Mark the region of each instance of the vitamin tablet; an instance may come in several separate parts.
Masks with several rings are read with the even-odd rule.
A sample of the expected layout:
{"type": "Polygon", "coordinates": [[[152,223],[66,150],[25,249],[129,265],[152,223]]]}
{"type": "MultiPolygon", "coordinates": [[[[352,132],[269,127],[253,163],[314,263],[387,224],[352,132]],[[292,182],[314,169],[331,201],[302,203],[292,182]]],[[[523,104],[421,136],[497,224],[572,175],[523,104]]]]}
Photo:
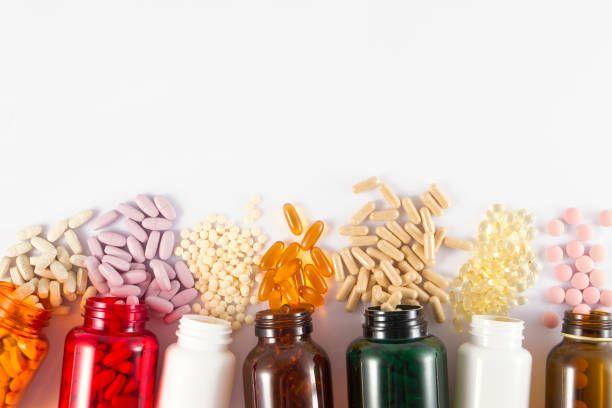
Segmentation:
{"type": "Polygon", "coordinates": [[[357,275],[359,271],[359,269],[355,261],[349,248],[344,248],[339,251],[339,252],[346,267],[351,275],[357,275]]]}
{"type": "Polygon", "coordinates": [[[157,217],[153,217],[149,218],[145,218],[140,225],[147,230],[156,231],[164,231],[169,230],[172,226],[172,221],[165,218],[157,217]]]}
{"type": "Polygon", "coordinates": [[[379,241],[379,237],[375,235],[367,235],[365,236],[352,236],[348,237],[348,238],[350,245],[355,246],[353,247],[362,246],[369,246],[374,245],[379,241]]]}
{"type": "Polygon", "coordinates": [[[420,194],[420,199],[423,205],[429,209],[432,215],[437,216],[443,216],[443,209],[434,198],[429,191],[420,194]]]}
{"type": "Polygon", "coordinates": [[[607,255],[607,253],[606,249],[603,245],[597,244],[591,247],[589,251],[589,256],[596,262],[602,262],[606,259],[607,255]]]}
{"type": "Polygon", "coordinates": [[[601,294],[599,289],[595,287],[591,286],[584,289],[582,295],[583,293],[583,301],[587,304],[591,305],[596,303],[599,302],[601,294]]]}
{"type": "Polygon", "coordinates": [[[353,275],[348,275],[338,290],[336,294],[335,299],[339,301],[343,301],[347,299],[356,283],[356,277],[353,275]]]}
{"type": "Polygon", "coordinates": [[[435,233],[435,225],[432,218],[430,210],[426,207],[422,207],[419,209],[419,213],[421,218],[421,223],[423,227],[424,232],[430,232],[435,233]]]}
{"type": "Polygon", "coordinates": [[[303,231],[302,223],[299,215],[295,207],[290,203],[286,203],[283,207],[284,216],[288,226],[291,232],[295,235],[301,235],[303,231]]]}
{"type": "Polygon", "coordinates": [[[583,299],[582,292],[579,290],[575,288],[571,288],[566,291],[565,300],[566,303],[571,306],[575,306],[581,303],[583,299]]]}
{"type": "Polygon", "coordinates": [[[548,233],[552,236],[558,236],[562,235],[565,229],[565,225],[562,220],[556,219],[552,219],[547,225],[546,229],[548,233]]]}
{"type": "Polygon", "coordinates": [[[370,213],[369,218],[372,221],[392,221],[398,218],[399,216],[399,211],[395,209],[386,209],[384,210],[380,210],[374,211],[370,213]]]}
{"type": "Polygon", "coordinates": [[[421,219],[420,215],[413,202],[409,197],[404,197],[401,201],[402,207],[406,213],[410,222],[416,225],[421,223],[421,219]]]}
{"type": "Polygon", "coordinates": [[[144,228],[139,224],[135,221],[131,219],[126,219],[124,224],[129,234],[135,237],[139,241],[143,244],[147,242],[148,235],[144,228]]]}
{"type": "Polygon", "coordinates": [[[135,201],[137,205],[144,213],[150,217],[156,217],[159,215],[159,211],[157,207],[153,201],[148,195],[144,194],[140,194],[135,197],[135,201]]]}
{"type": "Polygon", "coordinates": [[[557,246],[552,246],[547,248],[546,247],[545,255],[547,260],[551,262],[558,262],[562,260],[563,258],[563,251],[561,247],[557,246]]]}
{"type": "Polygon", "coordinates": [[[589,275],[590,282],[592,286],[599,288],[605,284],[606,277],[605,273],[601,270],[597,269],[594,269],[589,275]]]}
{"type": "Polygon", "coordinates": [[[550,311],[547,311],[542,314],[540,318],[540,321],[544,326],[548,328],[553,329],[559,326],[560,322],[560,318],[559,318],[558,314],[555,313],[550,311]]]}
{"type": "MultiPolygon", "coordinates": [[[[400,226],[400,224],[395,221],[391,221],[391,222],[386,223],[386,229],[392,233],[398,239],[404,244],[408,244],[410,242],[411,238],[409,234],[400,226]]],[[[387,238],[381,237],[385,240],[387,238]]]]}
{"type": "Polygon", "coordinates": [[[362,225],[347,225],[339,228],[339,233],[340,235],[351,236],[359,236],[368,235],[369,231],[369,227],[362,225]]]}
{"type": "Polygon", "coordinates": [[[365,204],[352,216],[350,220],[353,225],[358,225],[368,218],[373,211],[375,211],[376,207],[376,203],[372,201],[365,204]]]}
{"type": "Polygon", "coordinates": [[[432,307],[436,321],[436,322],[441,323],[442,323],[446,320],[445,315],[440,300],[435,296],[431,296],[429,299],[429,303],[432,307]]]}
{"type": "Polygon", "coordinates": [[[547,290],[546,294],[546,298],[549,302],[557,304],[560,304],[564,302],[565,298],[565,291],[560,287],[552,287],[547,290]]]}
{"type": "Polygon", "coordinates": [[[175,220],[177,215],[176,210],[171,202],[164,196],[157,195],[153,197],[153,199],[155,205],[161,214],[164,218],[171,221],[175,220]]]}
{"type": "Polygon", "coordinates": [[[474,249],[474,245],[471,240],[461,239],[449,236],[446,236],[443,242],[446,247],[453,249],[468,251],[472,251],[474,249]]]}
{"type": "Polygon", "coordinates": [[[564,221],[568,224],[573,225],[575,225],[581,222],[582,218],[582,213],[579,209],[575,208],[567,208],[563,213],[562,217],[564,221]]]}
{"type": "Polygon", "coordinates": [[[301,247],[306,251],[310,250],[317,242],[321,236],[324,229],[324,223],[321,221],[315,221],[308,229],[304,234],[303,238],[301,242],[301,247]]]}
{"type": "Polygon", "coordinates": [[[334,272],[334,277],[337,283],[338,282],[343,282],[345,278],[344,265],[343,267],[342,259],[339,253],[334,253],[330,256],[333,264],[334,272]]]}
{"type": "Polygon", "coordinates": [[[586,224],[581,224],[576,227],[576,236],[578,240],[583,241],[587,241],[593,238],[593,230],[591,226],[586,224]]]}
{"type": "Polygon", "coordinates": [[[610,290],[602,290],[600,296],[600,302],[602,306],[608,307],[612,306],[612,291],[610,290]]]}
{"type": "Polygon", "coordinates": [[[443,193],[439,187],[435,184],[431,184],[428,191],[433,197],[436,201],[443,209],[447,209],[450,208],[451,203],[446,194],[443,193]]]}
{"type": "Polygon", "coordinates": [[[600,212],[599,217],[599,224],[605,227],[609,227],[612,226],[612,211],[610,210],[605,210],[600,212]]]}
{"type": "Polygon", "coordinates": [[[573,273],[572,269],[569,265],[565,264],[560,264],[555,267],[554,272],[557,279],[561,281],[569,281],[571,278],[573,273]]]}
{"type": "Polygon", "coordinates": [[[120,214],[116,210],[111,210],[107,212],[100,215],[91,222],[90,226],[95,230],[99,230],[112,224],[118,219],[120,214]]]}
{"type": "Polygon", "coordinates": [[[351,252],[355,259],[364,267],[369,270],[373,269],[375,265],[375,261],[365,252],[360,248],[358,247],[353,247],[352,249],[351,247],[351,252]]]}
{"type": "Polygon", "coordinates": [[[585,289],[589,284],[590,283],[589,278],[587,274],[580,272],[576,272],[573,276],[570,281],[573,287],[580,290],[585,289]]]}
{"type": "Polygon", "coordinates": [[[402,245],[402,241],[398,238],[389,230],[385,227],[383,226],[379,226],[375,228],[375,232],[378,237],[387,241],[393,245],[398,248],[402,245]]]}
{"type": "Polygon", "coordinates": [[[586,304],[579,304],[572,309],[572,312],[578,314],[589,314],[591,310],[591,307],[586,304]]]}
{"type": "Polygon", "coordinates": [[[594,266],[594,263],[592,259],[588,256],[582,256],[578,258],[577,258],[575,262],[576,269],[580,272],[588,273],[592,271],[594,266]]]}
{"type": "MultiPolygon", "coordinates": [[[[389,205],[392,209],[396,209],[400,207],[401,203],[400,199],[399,198],[390,188],[387,184],[383,183],[379,185],[379,191],[385,200],[389,205]]],[[[398,215],[399,217],[399,212],[398,215]]]]}
{"type": "Polygon", "coordinates": [[[566,252],[569,257],[576,259],[584,254],[584,245],[579,241],[570,241],[566,246],[566,252]]]}
{"type": "Polygon", "coordinates": [[[352,192],[356,194],[370,190],[372,190],[377,187],[380,183],[379,177],[373,176],[357,183],[352,186],[352,192]]]}

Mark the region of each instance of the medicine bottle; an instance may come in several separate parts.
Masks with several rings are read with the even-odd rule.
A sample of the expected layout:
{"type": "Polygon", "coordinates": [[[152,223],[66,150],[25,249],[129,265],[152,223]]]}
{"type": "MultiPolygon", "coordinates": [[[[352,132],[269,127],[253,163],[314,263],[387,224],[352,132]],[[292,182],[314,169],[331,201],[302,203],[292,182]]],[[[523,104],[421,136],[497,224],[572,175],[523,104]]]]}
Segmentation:
{"type": "Polygon", "coordinates": [[[421,306],[399,305],[397,311],[382,311],[379,306],[366,308],[363,335],[351,343],[346,354],[349,408],[400,408],[408,407],[431,408],[448,408],[447,354],[443,343],[437,338],[429,334],[421,306]]]}
{"type": "Polygon", "coordinates": [[[84,322],[82,326],[74,328],[68,333],[65,342],[59,404],[60,408],[116,407],[128,408],[144,408],[153,407],[158,343],[155,335],[145,329],[147,314],[145,305],[116,303],[121,299],[113,297],[94,297],[87,300],[84,315],[84,322]]]}
{"type": "Polygon", "coordinates": [[[579,408],[612,407],[612,314],[601,311],[593,311],[587,314],[577,314],[570,311],[565,313],[562,329],[563,340],[551,350],[548,356],[546,371],[546,408],[579,408]]]}
{"type": "Polygon", "coordinates": [[[470,328],[470,341],[460,346],[458,350],[455,395],[455,408],[491,407],[500,408],[529,408],[529,403],[532,360],[530,353],[522,347],[524,322],[520,320],[502,316],[476,315],[472,317],[470,328]]]}
{"type": "Polygon", "coordinates": [[[330,363],[325,351],[310,338],[313,327],[311,315],[306,308],[283,305],[278,309],[257,312],[255,324],[255,333],[258,338],[258,343],[249,353],[244,363],[243,372],[245,403],[246,408],[333,408],[331,373],[330,363]]]}
{"type": "Polygon", "coordinates": [[[46,339],[41,333],[42,328],[47,325],[50,315],[48,311],[12,298],[11,293],[18,287],[6,282],[0,282],[0,407],[6,407],[17,406],[27,387],[47,353],[48,343],[46,339]]]}
{"type": "Polygon", "coordinates": [[[229,350],[228,346],[231,342],[231,326],[227,321],[212,317],[190,314],[182,316],[177,333],[177,342],[169,346],[166,351],[158,395],[158,408],[201,408],[205,406],[220,408],[229,408],[234,379],[235,357],[229,350]]]}

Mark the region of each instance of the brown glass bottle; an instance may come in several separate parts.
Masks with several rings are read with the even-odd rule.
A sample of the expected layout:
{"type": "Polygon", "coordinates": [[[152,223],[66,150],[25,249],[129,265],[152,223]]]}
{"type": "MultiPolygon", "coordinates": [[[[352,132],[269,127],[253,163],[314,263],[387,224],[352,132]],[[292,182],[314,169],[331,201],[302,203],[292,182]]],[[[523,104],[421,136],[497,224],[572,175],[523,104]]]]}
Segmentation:
{"type": "Polygon", "coordinates": [[[311,339],[310,334],[313,329],[310,312],[304,308],[283,306],[277,310],[267,310],[256,313],[255,333],[258,338],[258,343],[247,356],[243,368],[245,407],[250,408],[333,408],[330,362],[325,351],[311,339]]]}
{"type": "Polygon", "coordinates": [[[546,382],[546,408],[607,408],[612,407],[612,314],[600,311],[594,311],[588,314],[578,314],[568,311],[565,315],[562,330],[563,340],[550,351],[547,361],[546,382]]]}

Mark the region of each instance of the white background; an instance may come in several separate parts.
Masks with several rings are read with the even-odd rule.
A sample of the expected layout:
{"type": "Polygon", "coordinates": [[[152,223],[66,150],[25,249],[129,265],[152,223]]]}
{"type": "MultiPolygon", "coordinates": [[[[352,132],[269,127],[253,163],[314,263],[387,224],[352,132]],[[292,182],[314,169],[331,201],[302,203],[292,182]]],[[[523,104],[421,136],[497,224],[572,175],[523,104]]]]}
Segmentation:
{"type": "MultiPolygon", "coordinates": [[[[335,229],[367,198],[350,195],[351,183],[377,173],[402,194],[417,194],[435,180],[451,195],[455,206],[441,222],[459,237],[474,234],[480,216],[493,201],[534,210],[540,223],[569,205],[579,205],[590,213],[612,204],[609,176],[612,94],[612,7],[608,1],[377,0],[161,0],[147,1],[31,0],[0,2],[0,189],[1,193],[0,246],[9,246],[18,227],[36,222],[49,223],[83,208],[107,209],[143,191],[169,194],[181,209],[180,227],[188,227],[212,211],[241,219],[245,201],[255,192],[264,196],[262,226],[273,239],[287,236],[279,208],[286,200],[299,204],[311,220],[319,216],[335,229]]],[[[360,314],[346,315],[330,294],[325,312],[317,313],[314,336],[331,355],[336,406],[346,407],[344,352],[348,343],[360,333],[360,314]]],[[[542,289],[550,285],[550,265],[546,266],[529,305],[512,313],[527,320],[526,345],[535,357],[532,407],[543,407],[544,356],[559,338],[557,331],[544,329],[536,322],[541,311],[550,308],[541,302],[542,289]]],[[[47,330],[52,350],[22,403],[23,407],[53,407],[57,400],[63,338],[69,328],[80,323],[79,315],[55,320],[47,330]]],[[[464,339],[448,327],[431,327],[447,343],[452,379],[456,348],[464,339]]],[[[255,341],[251,327],[238,332],[232,347],[240,363],[255,341]]],[[[442,252],[439,272],[454,276],[465,256],[442,252]]],[[[174,328],[155,323],[151,325],[164,345],[172,341],[174,328]]],[[[237,374],[231,407],[242,407],[242,382],[237,374]]],[[[327,247],[336,248],[343,244],[333,229],[324,240],[327,247]]]]}

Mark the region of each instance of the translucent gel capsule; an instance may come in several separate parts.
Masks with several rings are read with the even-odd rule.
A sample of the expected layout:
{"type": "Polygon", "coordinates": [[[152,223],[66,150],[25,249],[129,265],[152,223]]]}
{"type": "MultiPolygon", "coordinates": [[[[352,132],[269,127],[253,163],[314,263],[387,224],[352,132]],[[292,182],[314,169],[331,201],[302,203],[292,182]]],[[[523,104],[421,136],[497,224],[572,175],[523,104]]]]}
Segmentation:
{"type": "Polygon", "coordinates": [[[275,283],[279,283],[291,277],[300,269],[301,265],[301,259],[294,259],[287,264],[282,267],[278,269],[273,279],[275,283]]]}
{"type": "Polygon", "coordinates": [[[303,232],[303,228],[301,220],[299,215],[295,207],[291,203],[287,203],[283,205],[283,210],[286,221],[291,231],[295,236],[299,235],[303,232]]]}
{"type": "Polygon", "coordinates": [[[272,290],[274,285],[274,276],[276,273],[276,269],[269,269],[265,274],[260,284],[258,294],[258,299],[261,301],[265,301],[269,299],[272,290]]]}
{"type": "Polygon", "coordinates": [[[323,305],[324,299],[322,295],[318,293],[313,289],[306,286],[302,286],[299,290],[300,296],[303,298],[305,302],[309,303],[316,307],[323,305]]]}
{"type": "Polygon", "coordinates": [[[283,297],[287,299],[287,303],[291,305],[297,305],[300,301],[300,297],[297,289],[293,285],[290,280],[286,280],[280,283],[281,288],[283,297]]]}
{"type": "Polygon", "coordinates": [[[298,288],[305,285],[304,271],[303,268],[301,268],[293,275],[294,283],[295,287],[298,288]]]}
{"type": "Polygon", "coordinates": [[[293,260],[297,258],[301,251],[301,247],[299,243],[294,242],[288,245],[280,257],[279,261],[277,263],[276,267],[279,268],[293,260]]]}
{"type": "Polygon", "coordinates": [[[278,241],[271,245],[271,246],[262,257],[259,265],[262,270],[267,270],[276,266],[283,252],[285,245],[282,241],[278,241]]]}
{"type": "Polygon", "coordinates": [[[310,250],[311,256],[315,266],[320,275],[324,277],[329,277],[333,276],[334,272],[333,266],[331,262],[319,247],[315,247],[310,250]]]}
{"type": "Polygon", "coordinates": [[[320,294],[326,294],[328,287],[325,281],[318,272],[314,265],[310,264],[307,264],[304,269],[304,275],[310,284],[310,286],[320,294]]]}
{"type": "Polygon", "coordinates": [[[282,304],[282,294],[281,292],[282,288],[278,285],[274,285],[274,287],[270,294],[269,299],[269,307],[274,310],[280,308],[282,304]]]}
{"type": "Polygon", "coordinates": [[[311,225],[305,233],[301,243],[302,248],[305,250],[309,250],[316,244],[322,233],[324,228],[324,223],[321,221],[316,221],[311,225]]]}

